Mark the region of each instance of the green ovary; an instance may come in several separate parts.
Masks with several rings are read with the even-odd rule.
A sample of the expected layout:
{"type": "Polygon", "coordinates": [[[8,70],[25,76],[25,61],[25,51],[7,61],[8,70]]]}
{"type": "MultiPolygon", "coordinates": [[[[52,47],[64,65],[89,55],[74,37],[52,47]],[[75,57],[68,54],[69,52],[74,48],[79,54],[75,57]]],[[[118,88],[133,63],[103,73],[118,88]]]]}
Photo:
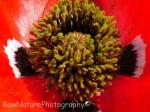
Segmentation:
{"type": "Polygon", "coordinates": [[[36,24],[31,33],[36,37],[29,41],[31,47],[26,51],[30,57],[29,61],[33,64],[32,68],[43,77],[47,79],[49,86],[55,84],[63,95],[72,99],[81,101],[85,100],[90,99],[96,94],[103,91],[104,87],[107,85],[111,85],[111,81],[119,69],[118,63],[122,50],[121,44],[118,39],[118,33],[115,27],[115,23],[112,18],[112,17],[104,15],[103,11],[102,11],[92,3],[90,3],[86,0],[76,0],[72,1],[66,0],[62,0],[51,12],[36,24]]]}

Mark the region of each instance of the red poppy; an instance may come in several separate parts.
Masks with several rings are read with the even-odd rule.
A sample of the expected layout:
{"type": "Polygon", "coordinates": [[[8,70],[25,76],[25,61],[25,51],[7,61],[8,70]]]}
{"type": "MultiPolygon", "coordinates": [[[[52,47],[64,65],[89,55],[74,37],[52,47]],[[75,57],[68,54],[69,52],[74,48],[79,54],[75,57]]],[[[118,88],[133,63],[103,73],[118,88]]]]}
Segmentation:
{"type": "MultiPolygon", "coordinates": [[[[0,88],[1,92],[0,93],[1,104],[0,110],[3,111],[19,112],[28,111],[28,112],[33,111],[38,111],[44,112],[48,111],[52,112],[56,112],[58,108],[46,108],[42,107],[32,108],[17,107],[13,108],[9,107],[9,103],[13,102],[15,103],[20,102],[24,103],[25,102],[40,102],[44,101],[55,102],[60,102],[61,100],[58,93],[57,93],[55,88],[51,88],[50,92],[45,92],[46,90],[43,81],[39,80],[37,76],[27,77],[16,79],[12,70],[9,64],[8,59],[4,51],[4,46],[6,46],[8,39],[14,38],[22,42],[28,38],[30,28],[33,22],[37,20],[51,7],[59,1],[55,0],[29,0],[31,1],[23,0],[14,0],[10,1],[6,0],[4,1],[0,1],[0,12],[1,16],[0,19],[0,37],[1,35],[0,44],[0,58],[1,56],[0,63],[1,67],[0,68],[0,88]]],[[[147,45],[146,52],[146,64],[143,73],[141,77],[137,79],[137,78],[125,76],[121,76],[114,80],[112,86],[107,88],[104,93],[100,96],[95,96],[94,100],[99,108],[104,112],[149,112],[150,98],[149,99],[150,91],[150,81],[149,83],[150,78],[149,74],[150,62],[150,45],[149,34],[150,14],[149,9],[150,2],[147,0],[128,0],[124,1],[122,0],[95,0],[96,4],[97,4],[105,10],[108,15],[112,15],[116,18],[119,30],[121,34],[121,40],[123,44],[127,44],[131,41],[138,35],[140,34],[144,41],[147,45]]]]}

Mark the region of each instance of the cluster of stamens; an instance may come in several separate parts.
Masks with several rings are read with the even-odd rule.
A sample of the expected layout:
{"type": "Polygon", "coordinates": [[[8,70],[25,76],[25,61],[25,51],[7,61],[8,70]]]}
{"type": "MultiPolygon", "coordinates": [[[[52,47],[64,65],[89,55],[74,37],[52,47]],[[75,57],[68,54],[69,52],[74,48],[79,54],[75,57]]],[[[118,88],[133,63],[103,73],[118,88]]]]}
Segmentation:
{"type": "Polygon", "coordinates": [[[36,38],[30,40],[30,48],[27,49],[27,53],[29,56],[29,60],[32,65],[32,68],[43,77],[48,80],[48,85],[52,85],[55,84],[63,95],[65,92],[65,96],[73,99],[81,101],[92,98],[96,94],[103,91],[104,87],[107,85],[111,85],[111,81],[119,69],[118,61],[119,61],[122,50],[121,44],[119,42],[118,37],[118,33],[116,27],[115,21],[110,16],[106,16],[102,10],[101,10],[93,3],[88,2],[88,0],[61,0],[61,2],[52,9],[48,15],[47,15],[37,23],[31,32],[36,38]]]}

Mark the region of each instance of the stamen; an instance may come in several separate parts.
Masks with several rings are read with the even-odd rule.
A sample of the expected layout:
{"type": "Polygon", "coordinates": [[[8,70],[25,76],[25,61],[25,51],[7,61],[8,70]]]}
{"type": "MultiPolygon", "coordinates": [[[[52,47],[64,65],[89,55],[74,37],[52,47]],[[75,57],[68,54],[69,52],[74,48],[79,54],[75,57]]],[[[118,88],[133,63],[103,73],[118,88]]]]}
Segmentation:
{"type": "Polygon", "coordinates": [[[30,46],[27,50],[27,54],[29,55],[29,60],[32,65],[32,68],[43,77],[47,78],[48,85],[52,84],[56,84],[60,91],[65,93],[66,97],[81,101],[89,100],[96,94],[100,94],[103,90],[106,85],[111,85],[111,81],[119,69],[118,61],[119,61],[122,51],[122,47],[119,41],[118,36],[118,32],[116,27],[116,23],[113,18],[104,14],[104,11],[100,10],[94,3],[88,2],[88,0],[82,0],[84,1],[76,0],[62,0],[59,4],[55,6],[52,11],[37,23],[31,32],[35,37],[35,39],[30,40],[30,46]]]}

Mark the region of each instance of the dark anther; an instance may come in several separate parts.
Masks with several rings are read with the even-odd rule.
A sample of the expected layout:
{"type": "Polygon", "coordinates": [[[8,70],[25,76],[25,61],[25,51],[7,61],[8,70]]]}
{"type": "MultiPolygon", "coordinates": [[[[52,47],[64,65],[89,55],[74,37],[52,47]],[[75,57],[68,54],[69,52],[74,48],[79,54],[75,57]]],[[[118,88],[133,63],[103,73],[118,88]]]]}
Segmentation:
{"type": "Polygon", "coordinates": [[[70,72],[73,74],[74,74],[78,73],[78,68],[74,67],[73,67],[70,72]]]}

